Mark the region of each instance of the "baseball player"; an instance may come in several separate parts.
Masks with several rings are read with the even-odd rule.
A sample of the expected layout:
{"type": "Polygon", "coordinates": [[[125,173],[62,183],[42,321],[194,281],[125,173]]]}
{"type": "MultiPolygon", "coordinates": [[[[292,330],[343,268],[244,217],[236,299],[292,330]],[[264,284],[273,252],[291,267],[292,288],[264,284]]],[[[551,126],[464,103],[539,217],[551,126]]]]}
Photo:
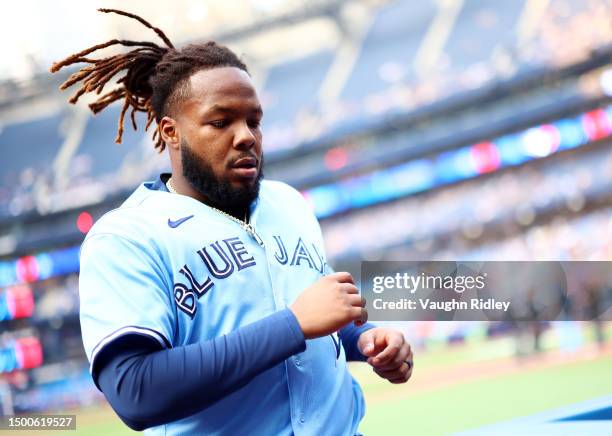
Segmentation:
{"type": "Polygon", "coordinates": [[[319,224],[300,194],[284,183],[262,180],[263,153],[260,126],[263,111],[245,65],[232,51],[211,41],[176,49],[162,31],[135,15],[112,9],[100,10],[133,18],[154,31],[165,45],[114,39],[77,53],[52,66],[51,71],[80,62],[89,64],[71,76],[61,88],[82,83],[71,103],[87,92],[101,92],[115,74],[121,74],[116,86],[89,106],[96,113],[118,99],[123,102],[117,139],[120,143],[124,117],[129,113],[135,127],[134,112],[146,112],[149,124],[156,121],[156,148],[169,151],[172,173],[141,185],[119,208],[104,215],[87,235],[81,249],[80,295],[82,336],[93,379],[120,418],[131,428],[157,434],[356,435],[365,410],[362,392],[347,370],[346,361],[367,361],[380,376],[396,384],[407,381],[412,371],[412,351],[399,332],[366,324],[367,313],[350,274],[328,270],[319,224]],[[127,46],[130,51],[101,59],[87,58],[93,51],[113,45],[127,46]]]}

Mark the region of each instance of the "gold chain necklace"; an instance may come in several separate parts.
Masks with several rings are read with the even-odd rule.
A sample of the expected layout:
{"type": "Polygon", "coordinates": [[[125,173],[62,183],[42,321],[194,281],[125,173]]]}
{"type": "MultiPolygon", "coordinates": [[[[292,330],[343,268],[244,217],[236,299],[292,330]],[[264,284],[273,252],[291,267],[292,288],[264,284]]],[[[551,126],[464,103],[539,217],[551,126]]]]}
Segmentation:
{"type": "MultiPolygon", "coordinates": [[[[248,221],[247,211],[245,215],[244,221],[237,218],[223,211],[212,206],[206,205],[210,208],[221,214],[240,225],[260,246],[264,247],[264,242],[262,238],[257,234],[254,228],[248,221]]],[[[169,191],[174,194],[179,194],[172,185],[171,178],[165,183],[169,191]]]]}

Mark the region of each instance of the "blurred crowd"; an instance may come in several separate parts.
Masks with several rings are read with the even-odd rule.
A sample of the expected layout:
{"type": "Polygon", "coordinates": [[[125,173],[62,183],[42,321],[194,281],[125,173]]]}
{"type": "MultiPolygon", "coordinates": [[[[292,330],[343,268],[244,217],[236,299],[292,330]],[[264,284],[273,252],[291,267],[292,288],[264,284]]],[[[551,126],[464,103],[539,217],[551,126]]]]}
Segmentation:
{"type": "MultiPolygon", "coordinates": [[[[510,27],[503,29],[499,27],[509,6],[508,2],[501,2],[495,6],[478,3],[479,7],[469,18],[463,26],[457,26],[451,35],[456,53],[443,51],[425,75],[416,75],[411,64],[404,61],[390,59],[372,67],[378,70],[378,80],[384,83],[380,90],[360,98],[345,98],[329,103],[302,108],[291,125],[278,125],[271,120],[267,139],[272,149],[285,149],[327,134],[340,125],[369,121],[372,117],[392,113],[408,112],[463,92],[480,88],[489,84],[542,68],[558,69],[588,59],[594,49],[612,44],[612,4],[607,0],[557,0],[549,2],[523,31],[517,23],[510,23],[510,27]],[[497,43],[491,52],[484,52],[484,47],[492,39],[497,39],[497,43]],[[465,58],[474,60],[466,64],[465,58]]],[[[373,45],[366,48],[375,53],[380,47],[373,45]]],[[[388,23],[375,21],[375,25],[385,27],[388,23]]],[[[390,6],[407,1],[392,2],[390,6]]],[[[362,53],[360,57],[366,60],[367,56],[362,53]]]]}
{"type": "Polygon", "coordinates": [[[487,260],[502,259],[526,260],[533,259],[602,259],[611,257],[610,230],[609,213],[604,210],[590,215],[581,216],[589,199],[605,196],[612,188],[612,148],[607,144],[594,150],[569,156],[556,156],[547,160],[436,190],[325,220],[322,225],[329,257],[333,259],[356,255],[372,259],[391,256],[389,248],[401,258],[419,256],[440,258],[473,257],[481,256],[487,260]],[[534,222],[542,213],[559,215],[543,232],[534,222]],[[558,243],[550,243],[554,236],[558,243]]]}

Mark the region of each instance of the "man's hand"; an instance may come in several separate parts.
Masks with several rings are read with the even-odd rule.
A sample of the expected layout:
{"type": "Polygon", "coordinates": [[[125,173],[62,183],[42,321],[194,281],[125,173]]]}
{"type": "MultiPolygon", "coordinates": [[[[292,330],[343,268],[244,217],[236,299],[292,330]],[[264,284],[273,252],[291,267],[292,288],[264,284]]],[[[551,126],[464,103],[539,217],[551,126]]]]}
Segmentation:
{"type": "Polygon", "coordinates": [[[395,384],[404,383],[411,377],[413,365],[413,354],[410,346],[405,340],[403,334],[398,331],[384,328],[373,328],[361,334],[358,341],[358,345],[359,349],[363,355],[368,357],[367,362],[372,366],[374,371],[381,377],[395,384]]]}
{"type": "Polygon", "coordinates": [[[304,290],[289,308],[294,314],[298,321],[306,339],[318,338],[335,332],[351,322],[355,322],[358,325],[367,322],[367,312],[364,308],[366,302],[359,294],[352,277],[348,272],[337,272],[324,277],[308,288],[304,290]]]}

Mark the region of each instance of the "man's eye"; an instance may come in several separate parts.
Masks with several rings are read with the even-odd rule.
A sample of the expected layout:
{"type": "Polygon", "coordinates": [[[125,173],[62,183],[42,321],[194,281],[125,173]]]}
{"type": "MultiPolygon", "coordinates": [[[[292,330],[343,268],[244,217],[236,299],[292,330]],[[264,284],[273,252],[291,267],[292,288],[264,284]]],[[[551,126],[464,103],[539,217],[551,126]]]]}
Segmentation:
{"type": "Polygon", "coordinates": [[[249,127],[254,128],[259,128],[260,126],[260,121],[258,120],[252,120],[248,122],[249,127]]]}
{"type": "Polygon", "coordinates": [[[223,128],[227,126],[227,124],[226,120],[217,120],[209,123],[211,125],[216,128],[223,128]]]}

